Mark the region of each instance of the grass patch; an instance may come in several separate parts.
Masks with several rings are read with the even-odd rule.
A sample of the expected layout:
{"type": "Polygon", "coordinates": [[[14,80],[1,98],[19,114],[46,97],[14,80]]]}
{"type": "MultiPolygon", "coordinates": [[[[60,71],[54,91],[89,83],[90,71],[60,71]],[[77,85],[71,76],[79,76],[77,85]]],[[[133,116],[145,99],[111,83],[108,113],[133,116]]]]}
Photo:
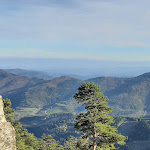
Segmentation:
{"type": "Polygon", "coordinates": [[[55,108],[48,109],[46,112],[47,115],[55,114],[63,112],[64,110],[58,107],[53,107],[55,108]]]}
{"type": "Polygon", "coordinates": [[[18,120],[22,118],[27,117],[36,116],[36,113],[41,109],[39,108],[29,108],[23,107],[19,107],[15,110],[14,114],[15,116],[15,120],[18,120]]]}

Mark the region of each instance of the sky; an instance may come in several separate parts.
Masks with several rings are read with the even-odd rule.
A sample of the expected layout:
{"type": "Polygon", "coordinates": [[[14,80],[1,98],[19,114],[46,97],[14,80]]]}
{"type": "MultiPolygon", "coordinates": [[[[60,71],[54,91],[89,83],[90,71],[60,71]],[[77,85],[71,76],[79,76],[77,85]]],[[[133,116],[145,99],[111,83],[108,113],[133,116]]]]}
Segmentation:
{"type": "Polygon", "coordinates": [[[52,58],[75,59],[99,60],[106,61],[150,61],[150,1],[148,0],[75,0],[5,0],[0,0],[0,58],[52,58]]]}

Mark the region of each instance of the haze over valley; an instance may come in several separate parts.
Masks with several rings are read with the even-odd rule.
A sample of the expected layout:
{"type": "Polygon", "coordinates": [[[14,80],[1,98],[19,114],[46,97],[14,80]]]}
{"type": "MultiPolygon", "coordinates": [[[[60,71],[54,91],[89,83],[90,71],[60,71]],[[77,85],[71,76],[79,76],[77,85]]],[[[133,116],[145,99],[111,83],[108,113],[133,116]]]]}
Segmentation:
{"type": "MultiPolygon", "coordinates": [[[[50,79],[52,78],[61,76],[66,75],[78,78],[85,80],[85,79],[103,76],[122,77],[135,77],[150,71],[150,62],[142,61],[144,62],[136,61],[138,62],[118,61],[102,61],[98,60],[78,59],[58,59],[51,58],[47,59],[43,58],[1,58],[0,61],[0,68],[6,70],[4,69],[11,70],[8,72],[14,73],[19,75],[23,75],[24,74],[23,70],[25,70],[33,71],[44,72],[43,77],[45,79],[50,79]],[[18,70],[14,71],[10,69],[17,69],[18,67],[18,70]],[[19,68],[22,69],[22,71],[19,71],[19,68]]],[[[31,73],[34,74],[33,72],[31,73]]]]}

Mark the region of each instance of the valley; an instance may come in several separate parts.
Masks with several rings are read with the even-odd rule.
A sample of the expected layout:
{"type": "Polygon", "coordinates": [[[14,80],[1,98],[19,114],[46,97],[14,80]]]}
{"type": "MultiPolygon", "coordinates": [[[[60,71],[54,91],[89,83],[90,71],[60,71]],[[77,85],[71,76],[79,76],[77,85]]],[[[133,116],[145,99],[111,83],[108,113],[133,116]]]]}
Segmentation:
{"type": "Polygon", "coordinates": [[[119,133],[123,135],[128,136],[127,144],[119,149],[121,150],[125,150],[129,147],[133,147],[135,141],[140,143],[144,146],[144,143],[149,141],[150,133],[150,122],[148,118],[150,114],[149,104],[150,102],[149,98],[150,92],[149,88],[150,86],[150,72],[136,77],[130,78],[104,77],[99,77],[86,80],[77,79],[72,77],[67,76],[63,76],[59,77],[49,80],[40,79],[36,77],[21,76],[10,73],[0,69],[0,93],[4,98],[8,98],[11,100],[12,106],[15,110],[15,119],[23,124],[23,125],[30,133],[34,133],[35,137],[41,137],[43,133],[49,134],[63,145],[65,139],[71,135],[75,137],[80,136],[80,132],[74,129],[75,118],[78,113],[85,111],[83,106],[79,104],[72,98],[74,94],[77,90],[80,85],[84,82],[93,82],[101,87],[101,91],[104,95],[108,97],[109,101],[109,106],[113,107],[113,112],[111,115],[115,117],[115,125],[118,129],[119,133]],[[141,132],[138,131],[140,127],[141,132]],[[146,119],[142,119],[143,116],[146,119]],[[146,137],[142,137],[146,135],[146,137]]]}

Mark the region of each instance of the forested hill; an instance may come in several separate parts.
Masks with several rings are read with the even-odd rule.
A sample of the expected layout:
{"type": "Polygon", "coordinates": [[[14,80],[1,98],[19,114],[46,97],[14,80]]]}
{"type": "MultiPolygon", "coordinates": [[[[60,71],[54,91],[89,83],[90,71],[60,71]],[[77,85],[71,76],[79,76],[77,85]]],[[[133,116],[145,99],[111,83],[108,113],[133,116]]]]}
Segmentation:
{"type": "Polygon", "coordinates": [[[38,83],[45,82],[44,80],[40,80],[35,78],[36,79],[32,79],[28,77],[24,76],[22,76],[24,77],[20,76],[14,74],[8,73],[3,70],[0,70],[0,94],[2,95],[6,93],[11,93],[11,91],[18,90],[25,87],[30,87],[38,83]]]}
{"type": "Polygon", "coordinates": [[[44,80],[35,78],[31,78],[23,76],[13,75],[15,74],[8,73],[2,70],[0,70],[0,93],[4,98],[8,98],[11,100],[12,106],[13,108],[20,107],[34,107],[41,108],[48,105],[53,105],[53,104],[61,102],[61,101],[70,100],[77,89],[83,81],[73,78],[65,76],[59,77],[52,80],[44,80]]]}
{"type": "MultiPolygon", "coordinates": [[[[8,98],[11,100],[13,108],[20,107],[26,107],[39,108],[41,109],[47,107],[47,108],[52,107],[56,104],[60,103],[60,106],[64,102],[71,100],[74,94],[83,81],[78,79],[66,76],[59,77],[51,80],[44,80],[35,78],[31,78],[23,76],[13,75],[15,74],[8,73],[0,69],[0,93],[4,98],[8,98]]],[[[150,73],[146,73],[137,77],[131,78],[126,78],[104,77],[100,77],[87,80],[85,81],[90,81],[94,82],[101,87],[101,92],[103,92],[105,96],[109,97],[109,105],[114,107],[114,111],[113,111],[115,115],[140,116],[145,115],[150,113],[150,98],[149,100],[150,94],[150,73]]]]}
{"type": "Polygon", "coordinates": [[[44,83],[47,81],[40,79],[35,78],[31,78],[24,76],[19,76],[14,74],[8,73],[3,70],[0,70],[0,96],[1,94],[4,98],[8,98],[11,99],[12,105],[14,108],[17,104],[18,107],[21,103],[21,95],[23,95],[29,87],[34,87],[32,86],[38,85],[42,83],[44,83]]]}
{"type": "MultiPolygon", "coordinates": [[[[56,104],[54,103],[59,103],[72,99],[72,97],[77,90],[77,89],[80,85],[82,82],[82,81],[77,79],[65,76],[63,76],[54,79],[50,81],[48,81],[42,84],[39,84],[33,87],[27,89],[25,94],[22,96],[24,97],[26,101],[26,105],[32,107],[39,107],[41,108],[45,106],[50,106],[56,104]]],[[[21,105],[24,106],[24,105],[25,104],[21,105]]]]}
{"type": "Polygon", "coordinates": [[[109,104],[115,107],[114,112],[115,110],[115,114],[120,115],[126,115],[133,114],[137,116],[138,116],[142,115],[146,113],[150,113],[150,97],[149,99],[150,93],[150,73],[145,73],[145,74],[132,78],[124,78],[104,77],[100,77],[87,80],[87,81],[91,81],[100,86],[101,88],[101,92],[103,92],[105,96],[107,96],[110,100],[109,104]]]}

